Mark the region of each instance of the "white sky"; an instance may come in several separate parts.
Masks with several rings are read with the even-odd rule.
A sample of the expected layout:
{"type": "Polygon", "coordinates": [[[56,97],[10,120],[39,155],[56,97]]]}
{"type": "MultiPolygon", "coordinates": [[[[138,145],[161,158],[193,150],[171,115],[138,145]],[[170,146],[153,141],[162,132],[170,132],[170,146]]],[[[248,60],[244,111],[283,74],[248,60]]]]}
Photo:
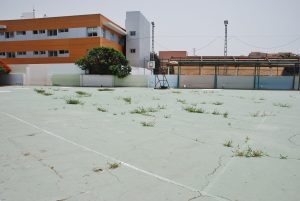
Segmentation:
{"type": "Polygon", "coordinates": [[[18,19],[23,12],[31,11],[34,5],[37,17],[41,17],[45,14],[50,17],[57,16],[101,13],[115,22],[124,27],[126,11],[140,10],[149,21],[154,21],[156,24],[155,32],[156,36],[155,51],[164,50],[185,50],[189,52],[189,56],[193,54],[193,48],[196,48],[196,55],[223,55],[224,35],[224,26],[223,21],[228,18],[229,22],[228,31],[229,36],[228,47],[228,55],[247,55],[251,51],[274,52],[292,52],[300,54],[300,0],[180,0],[154,0],[150,1],[138,0],[27,0],[1,0],[1,6],[0,19],[18,19]]]}

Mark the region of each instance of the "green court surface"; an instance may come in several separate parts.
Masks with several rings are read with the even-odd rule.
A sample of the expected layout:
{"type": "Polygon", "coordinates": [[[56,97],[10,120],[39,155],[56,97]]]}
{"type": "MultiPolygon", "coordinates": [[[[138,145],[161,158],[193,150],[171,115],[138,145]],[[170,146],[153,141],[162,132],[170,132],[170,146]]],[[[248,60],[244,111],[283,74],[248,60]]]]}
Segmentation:
{"type": "Polygon", "coordinates": [[[98,88],[42,87],[26,87],[10,86],[0,88],[0,201],[61,201],[65,200],[98,201],[191,201],[298,201],[300,196],[300,91],[220,90],[181,89],[159,90],[144,88],[116,88],[112,90],[98,90],[98,88]],[[71,101],[80,104],[66,104],[71,101]]]}

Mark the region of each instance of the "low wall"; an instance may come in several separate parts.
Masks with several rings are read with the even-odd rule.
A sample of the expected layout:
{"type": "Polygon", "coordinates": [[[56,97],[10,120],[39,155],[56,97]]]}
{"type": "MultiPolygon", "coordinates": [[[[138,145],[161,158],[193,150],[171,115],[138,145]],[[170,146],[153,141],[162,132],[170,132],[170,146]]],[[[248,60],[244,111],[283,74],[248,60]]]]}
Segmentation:
{"type": "Polygon", "coordinates": [[[124,78],[120,78],[116,77],[114,79],[114,86],[117,87],[148,87],[148,82],[149,76],[147,75],[130,75],[124,78]]]}
{"type": "Polygon", "coordinates": [[[80,86],[80,75],[78,74],[55,74],[51,76],[52,85],[61,86],[80,86]]]}
{"type": "Polygon", "coordinates": [[[295,79],[295,83],[294,87],[295,85],[294,89],[297,90],[298,90],[300,86],[299,85],[299,76],[296,76],[295,79]]]}
{"type": "MultiPolygon", "coordinates": [[[[167,80],[169,84],[170,88],[177,88],[178,82],[178,76],[176,75],[166,75],[167,80]]],[[[157,79],[155,75],[151,75],[149,78],[149,82],[148,87],[154,88],[155,86],[155,82],[157,82],[157,79]]],[[[158,76],[161,81],[163,78],[163,76],[162,75],[158,75],[158,76]]],[[[159,86],[160,85],[156,86],[159,87],[159,86]]]]}
{"type": "Polygon", "coordinates": [[[218,76],[217,79],[217,88],[222,89],[253,89],[254,87],[254,76],[218,76]]]}
{"type": "Polygon", "coordinates": [[[260,80],[256,79],[256,87],[260,89],[265,89],[282,90],[289,90],[293,89],[293,76],[260,76],[259,79],[260,80]]]}
{"type": "Polygon", "coordinates": [[[114,76],[110,75],[80,75],[80,86],[89,87],[114,87],[114,76]]]}
{"type": "Polygon", "coordinates": [[[214,88],[214,76],[199,76],[189,75],[191,76],[185,75],[181,75],[180,78],[180,88],[202,88],[209,89],[214,88]]]}
{"type": "Polygon", "coordinates": [[[0,74],[0,85],[24,85],[24,74],[0,74]]]}

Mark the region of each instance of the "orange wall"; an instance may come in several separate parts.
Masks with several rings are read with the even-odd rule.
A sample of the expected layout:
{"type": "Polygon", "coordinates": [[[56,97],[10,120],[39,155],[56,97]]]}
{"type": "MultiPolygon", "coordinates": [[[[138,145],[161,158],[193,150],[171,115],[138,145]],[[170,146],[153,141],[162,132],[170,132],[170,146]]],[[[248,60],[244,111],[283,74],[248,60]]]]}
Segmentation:
{"type": "Polygon", "coordinates": [[[122,46],[116,43],[103,38],[97,37],[91,38],[84,38],[62,39],[43,40],[35,41],[24,41],[4,42],[0,43],[0,52],[11,52],[26,51],[59,50],[69,50],[69,57],[60,57],[38,58],[10,58],[0,59],[4,62],[8,64],[31,64],[54,63],[74,63],[78,59],[86,54],[88,50],[100,46],[111,47],[120,51],[124,50],[122,46]]]}
{"type": "MultiPolygon", "coordinates": [[[[124,47],[115,42],[99,37],[91,37],[87,38],[80,38],[58,39],[34,40],[12,41],[0,41],[0,52],[36,51],[49,50],[69,50],[69,57],[32,58],[6,58],[1,60],[8,64],[31,64],[54,63],[74,63],[78,59],[86,54],[89,49],[101,46],[114,48],[119,51],[124,52],[124,47]]],[[[48,29],[70,28],[83,27],[90,27],[103,26],[103,23],[108,21],[117,25],[107,18],[99,14],[93,14],[91,15],[68,16],[62,17],[40,18],[31,19],[9,20],[0,20],[0,25],[6,25],[7,27],[6,31],[20,31],[48,29]]],[[[121,37],[121,35],[108,28],[102,27],[113,33],[121,37]]]]}

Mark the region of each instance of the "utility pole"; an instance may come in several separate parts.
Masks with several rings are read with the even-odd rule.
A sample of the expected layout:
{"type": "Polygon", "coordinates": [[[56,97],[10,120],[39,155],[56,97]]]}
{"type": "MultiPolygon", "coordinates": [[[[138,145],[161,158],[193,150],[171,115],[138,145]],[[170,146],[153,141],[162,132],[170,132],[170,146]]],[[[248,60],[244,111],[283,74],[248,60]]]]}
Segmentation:
{"type": "Polygon", "coordinates": [[[227,32],[228,20],[224,20],[225,30],[225,34],[224,49],[224,56],[227,56],[227,32]]]}
{"type": "Polygon", "coordinates": [[[154,47],[154,32],[155,24],[152,20],[151,24],[152,26],[152,54],[151,61],[154,61],[155,60],[154,56],[155,52],[154,47]]]}

